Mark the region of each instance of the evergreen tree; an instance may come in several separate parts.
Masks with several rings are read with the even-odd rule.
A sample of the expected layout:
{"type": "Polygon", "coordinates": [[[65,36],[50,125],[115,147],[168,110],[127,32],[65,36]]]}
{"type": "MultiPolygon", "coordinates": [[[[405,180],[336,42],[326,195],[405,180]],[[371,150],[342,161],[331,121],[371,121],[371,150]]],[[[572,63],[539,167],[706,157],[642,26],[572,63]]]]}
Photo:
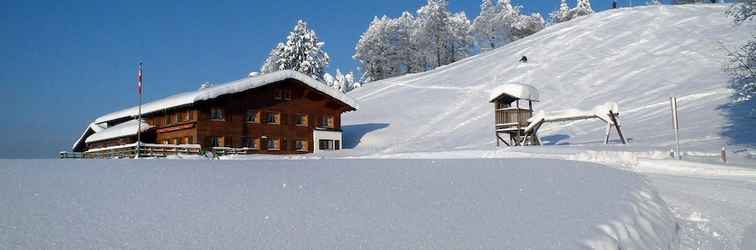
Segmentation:
{"type": "Polygon", "coordinates": [[[591,6],[590,1],[591,0],[578,0],[577,6],[574,9],[570,10],[569,17],[570,15],[570,19],[573,19],[577,17],[582,16],[589,15],[594,13],[594,11],[591,6]]]}
{"type": "Polygon", "coordinates": [[[326,69],[331,59],[323,49],[324,43],[319,40],[315,32],[310,29],[305,21],[300,20],[289,35],[285,43],[280,43],[273,49],[261,70],[264,74],[280,70],[293,70],[303,73],[319,80],[322,80],[326,69]]]}
{"type": "Polygon", "coordinates": [[[571,19],[570,14],[570,9],[567,0],[561,0],[560,7],[558,10],[556,10],[550,14],[551,22],[554,23],[559,23],[568,21],[571,19]]]}

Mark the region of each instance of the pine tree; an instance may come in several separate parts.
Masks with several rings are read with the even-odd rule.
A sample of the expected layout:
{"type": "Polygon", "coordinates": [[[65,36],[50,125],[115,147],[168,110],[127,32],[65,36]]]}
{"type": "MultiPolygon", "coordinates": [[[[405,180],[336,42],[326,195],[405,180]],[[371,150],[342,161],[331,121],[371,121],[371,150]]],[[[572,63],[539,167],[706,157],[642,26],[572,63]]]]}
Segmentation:
{"type": "Polygon", "coordinates": [[[574,19],[575,18],[581,16],[589,15],[594,13],[594,11],[592,8],[589,0],[578,0],[577,6],[574,9],[570,10],[569,17],[570,15],[570,19],[574,19]]]}
{"type": "Polygon", "coordinates": [[[324,43],[319,40],[315,32],[310,29],[305,21],[300,20],[289,35],[285,43],[281,43],[272,50],[269,57],[260,71],[268,73],[280,70],[294,70],[308,75],[321,81],[326,69],[331,59],[323,49],[324,43]]]}

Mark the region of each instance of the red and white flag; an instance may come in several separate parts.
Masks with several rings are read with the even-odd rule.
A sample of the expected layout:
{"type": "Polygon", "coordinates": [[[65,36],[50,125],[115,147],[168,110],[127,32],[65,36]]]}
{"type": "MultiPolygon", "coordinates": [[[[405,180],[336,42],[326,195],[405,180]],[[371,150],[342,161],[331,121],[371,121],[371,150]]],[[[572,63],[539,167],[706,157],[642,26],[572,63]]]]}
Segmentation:
{"type": "Polygon", "coordinates": [[[142,95],[142,91],[143,85],[142,87],[143,76],[142,67],[142,63],[139,63],[138,67],[137,80],[137,86],[138,94],[142,95]]]}

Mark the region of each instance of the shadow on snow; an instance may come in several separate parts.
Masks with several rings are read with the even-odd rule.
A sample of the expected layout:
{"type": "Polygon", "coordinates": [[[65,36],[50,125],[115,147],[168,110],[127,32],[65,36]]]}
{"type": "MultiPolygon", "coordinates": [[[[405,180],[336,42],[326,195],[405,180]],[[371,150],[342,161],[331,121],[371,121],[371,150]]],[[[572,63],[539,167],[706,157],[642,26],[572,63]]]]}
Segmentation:
{"type": "Polygon", "coordinates": [[[359,124],[343,126],[342,128],[343,132],[343,148],[348,149],[352,149],[356,147],[360,143],[362,138],[367,134],[374,131],[386,128],[390,125],[386,123],[368,123],[366,124],[359,124]]]}
{"type": "Polygon", "coordinates": [[[739,103],[730,103],[719,107],[719,109],[725,113],[726,123],[722,129],[721,135],[728,139],[728,143],[738,145],[756,146],[756,101],[751,100],[739,103]]]}

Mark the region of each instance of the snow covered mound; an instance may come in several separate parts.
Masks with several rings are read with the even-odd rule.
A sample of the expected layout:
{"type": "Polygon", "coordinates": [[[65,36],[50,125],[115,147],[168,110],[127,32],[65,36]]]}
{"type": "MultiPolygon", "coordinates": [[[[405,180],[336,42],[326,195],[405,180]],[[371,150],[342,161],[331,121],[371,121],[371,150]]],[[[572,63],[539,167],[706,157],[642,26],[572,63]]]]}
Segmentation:
{"type": "MultiPolygon", "coordinates": [[[[360,103],[362,110],[345,115],[345,146],[352,145],[358,154],[489,149],[494,148],[493,107],[488,101],[490,92],[505,83],[523,83],[538,87],[541,102],[535,103],[535,111],[586,110],[608,102],[617,102],[621,110],[620,118],[623,131],[635,146],[668,151],[674,140],[668,101],[670,96],[679,96],[682,142],[686,150],[718,151],[724,144],[738,144],[749,146],[756,144],[753,119],[741,119],[724,105],[731,101],[732,92],[727,88],[729,76],[721,70],[727,53],[722,46],[733,49],[750,38],[754,25],[733,26],[731,19],[724,14],[727,5],[708,5],[654,6],[611,10],[552,26],[536,34],[503,47],[432,71],[374,82],[349,94],[360,103]],[[517,60],[523,56],[529,57],[529,63],[523,64],[517,60]]],[[[601,144],[606,128],[600,120],[545,125],[539,135],[554,144],[590,145],[601,144]]]]}
{"type": "Polygon", "coordinates": [[[0,249],[390,249],[585,249],[676,249],[679,245],[677,223],[665,204],[642,177],[632,173],[588,163],[551,160],[495,159],[479,160],[350,160],[286,161],[79,161],[72,160],[0,161],[0,249]]]}

